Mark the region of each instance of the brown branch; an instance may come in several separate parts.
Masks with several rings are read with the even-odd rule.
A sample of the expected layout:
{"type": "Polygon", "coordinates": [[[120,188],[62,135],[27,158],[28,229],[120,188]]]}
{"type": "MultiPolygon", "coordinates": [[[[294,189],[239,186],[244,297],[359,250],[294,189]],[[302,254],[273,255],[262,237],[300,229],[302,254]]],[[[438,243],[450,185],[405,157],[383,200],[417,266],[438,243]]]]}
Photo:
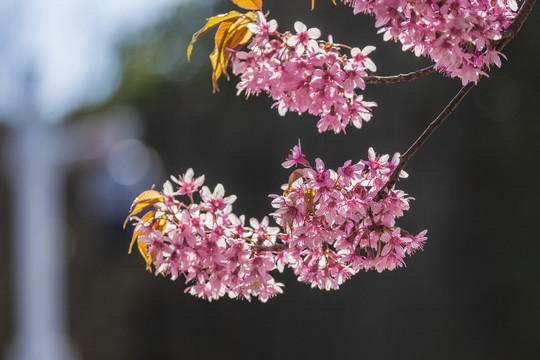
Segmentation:
{"type": "MultiPolygon", "coordinates": [[[[392,188],[398,180],[399,176],[405,165],[437,128],[441,126],[444,121],[455,109],[476,83],[470,82],[462,88],[433,122],[431,122],[421,135],[401,157],[399,164],[394,170],[386,184],[379,191],[374,200],[379,202],[386,194],[386,190],[392,188]]],[[[497,51],[501,51],[505,47],[508,42],[512,40],[521,28],[524,22],[530,13],[536,0],[525,0],[513,21],[507,29],[511,35],[500,40],[496,46],[497,51]]]]}
{"type": "Polygon", "coordinates": [[[424,131],[411,146],[401,157],[398,166],[395,168],[385,186],[380,190],[374,200],[378,201],[384,197],[385,193],[385,189],[391,189],[393,185],[397,182],[399,175],[407,162],[425,142],[437,128],[441,126],[444,121],[455,109],[475,84],[473,81],[461,88],[461,89],[452,100],[439,115],[424,131]]]}
{"type": "Polygon", "coordinates": [[[278,252],[283,251],[289,249],[289,248],[288,244],[274,244],[276,245],[269,246],[257,245],[253,246],[254,250],[258,252],[269,251],[278,252]]]}
{"type": "Polygon", "coordinates": [[[518,13],[511,23],[507,29],[503,30],[502,34],[502,38],[499,42],[496,50],[501,51],[506,45],[520,30],[527,17],[528,17],[536,1],[537,0],[525,0],[522,5],[518,13]]]}
{"type": "Polygon", "coordinates": [[[376,76],[372,75],[364,78],[364,82],[367,84],[383,84],[403,82],[408,82],[435,72],[435,65],[428,66],[429,67],[415,71],[410,73],[391,76],[376,76]]]}

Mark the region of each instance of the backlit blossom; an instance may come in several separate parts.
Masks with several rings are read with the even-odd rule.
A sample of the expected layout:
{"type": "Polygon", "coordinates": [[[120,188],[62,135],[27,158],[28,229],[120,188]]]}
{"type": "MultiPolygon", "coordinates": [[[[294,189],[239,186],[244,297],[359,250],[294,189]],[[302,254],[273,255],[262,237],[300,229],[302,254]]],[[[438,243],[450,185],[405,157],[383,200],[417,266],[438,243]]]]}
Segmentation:
{"type": "Polygon", "coordinates": [[[168,276],[173,280],[184,277],[187,285],[186,292],[209,301],[225,296],[250,300],[256,298],[263,302],[283,291],[283,284],[275,281],[271,274],[273,270],[283,271],[285,267],[290,267],[300,281],[321,289],[336,289],[359,270],[392,270],[405,266],[404,258],[422,248],[426,239],[424,230],[415,236],[397,226],[396,221],[409,207],[410,198],[400,190],[390,189],[380,201],[374,200],[399,160],[399,156],[377,155],[371,148],[367,160],[354,163],[349,160],[336,170],[328,169],[320,158],[315,159],[315,168],[311,168],[300,148],[300,141],[288,158],[305,167],[295,171],[288,184],[282,185],[283,195],[271,195],[274,211],[271,215],[281,228],[271,226],[269,217],[265,217],[260,221],[252,217],[246,226],[244,216],[237,216],[232,211],[235,195],[225,196],[224,185],[218,184],[213,191],[204,185],[200,191],[187,191],[187,185],[196,183],[197,187],[202,186],[202,176],[195,179],[191,169],[174,181],[179,185],[176,191],[168,181],[164,186],[164,190],[160,193],[154,191],[135,204],[135,208],[151,206],[151,210],[141,217],[130,216],[136,221],[134,238],[149,270],[153,266],[156,275],[168,276]],[[189,197],[187,203],[175,198],[179,196],[189,197]],[[202,198],[200,202],[194,201],[197,194],[202,198]]]}
{"type": "MultiPolygon", "coordinates": [[[[483,69],[494,64],[500,67],[500,53],[495,50],[494,42],[501,39],[501,32],[509,26],[517,11],[517,4],[515,0],[500,0],[496,1],[480,0],[450,0],[442,2],[423,0],[413,2],[400,0],[342,0],[343,3],[352,7],[355,14],[364,13],[374,15],[376,20],[375,25],[383,35],[384,41],[393,40],[401,42],[404,50],[410,50],[417,56],[429,56],[435,63],[438,70],[452,77],[459,77],[464,85],[469,82],[477,82],[480,75],[486,75],[483,69]]],[[[371,69],[367,63],[366,68],[371,69]]]]}
{"type": "Polygon", "coordinates": [[[367,46],[362,50],[354,48],[349,58],[340,52],[340,47],[332,42],[317,41],[321,34],[318,28],[309,28],[301,22],[295,22],[296,35],[289,32],[280,33],[276,30],[277,24],[275,20],[267,21],[259,11],[256,20],[250,27],[255,35],[247,47],[248,52],[240,51],[233,52],[231,61],[233,73],[241,77],[237,87],[239,93],[243,92],[248,96],[265,92],[275,100],[273,107],[277,108],[280,115],[284,115],[290,111],[301,114],[305,112],[320,117],[317,126],[320,132],[326,131],[343,132],[348,124],[360,128],[363,121],[368,121],[371,117],[371,108],[375,106],[374,102],[366,101],[355,92],[365,88],[364,77],[376,70],[375,64],[367,56],[375,47],[367,46]]]}

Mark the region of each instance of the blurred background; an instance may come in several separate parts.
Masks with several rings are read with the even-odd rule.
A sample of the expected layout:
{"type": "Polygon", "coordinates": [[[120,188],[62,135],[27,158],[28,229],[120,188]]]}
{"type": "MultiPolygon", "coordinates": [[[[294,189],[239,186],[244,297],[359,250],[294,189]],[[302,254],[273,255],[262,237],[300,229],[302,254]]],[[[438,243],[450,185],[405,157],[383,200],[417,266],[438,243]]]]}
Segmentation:
{"type": "MultiPolygon", "coordinates": [[[[371,145],[379,153],[404,152],[461,87],[460,82],[435,74],[408,84],[368,86],[364,97],[379,103],[372,120],[360,130],[349,128],[347,135],[317,134],[315,117],[290,114],[281,118],[265,96],[247,99],[236,96],[235,81],[220,81],[220,94],[212,94],[209,55],[213,47],[212,33],[197,41],[190,64],[185,53],[192,34],[203,26],[206,18],[236,8],[228,0],[80,1],[3,0],[0,4],[0,139],[2,159],[0,182],[0,228],[4,229],[0,261],[0,355],[7,359],[227,359],[318,359],[327,358],[480,359],[537,358],[540,354],[540,236],[537,229],[540,213],[540,57],[538,50],[539,13],[536,7],[520,33],[504,50],[508,60],[480,83],[405,168],[410,175],[398,185],[416,199],[399,225],[414,233],[429,229],[425,250],[407,259],[407,267],[389,273],[358,273],[337,291],[314,290],[296,280],[290,270],[275,276],[286,285],[284,293],[265,304],[225,299],[209,303],[183,293],[185,285],[146,273],[142,257],[127,254],[132,228],[121,229],[131,202],[141,192],[193,167],[196,175],[205,174],[208,187],[223,183],[228,194],[237,194],[234,212],[259,219],[272,211],[268,194],[277,193],[289,174],[280,165],[299,138],[310,161],[319,156],[333,169],[347,161],[364,159],[371,145]]],[[[324,37],[331,33],[336,42],[361,47],[374,44],[378,49],[371,54],[380,75],[404,73],[430,65],[429,61],[401,51],[399,44],[382,42],[371,17],[352,15],[350,8],[319,0],[310,12],[310,1],[264,1],[264,7],[284,30],[291,30],[296,19],[321,29],[324,37]]]]}

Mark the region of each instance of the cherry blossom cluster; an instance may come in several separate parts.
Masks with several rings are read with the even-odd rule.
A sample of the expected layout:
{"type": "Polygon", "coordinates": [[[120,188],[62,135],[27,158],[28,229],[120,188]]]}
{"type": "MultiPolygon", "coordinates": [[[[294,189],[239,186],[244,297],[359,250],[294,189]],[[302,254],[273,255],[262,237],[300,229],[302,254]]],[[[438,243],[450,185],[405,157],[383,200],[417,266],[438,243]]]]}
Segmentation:
{"type": "Polygon", "coordinates": [[[171,182],[167,181],[162,192],[162,200],[153,204],[155,209],[147,216],[136,218],[135,232],[139,235],[138,239],[142,254],[155,268],[155,273],[167,276],[174,280],[183,275],[188,286],[186,292],[210,301],[226,295],[233,298],[241,298],[250,300],[253,296],[264,302],[278,293],[282,293],[282,284],[275,281],[268,271],[275,268],[274,254],[267,252],[255,252],[252,245],[269,246],[274,245],[279,228],[269,227],[267,216],[260,222],[253,218],[250,221],[251,227],[245,225],[244,215],[239,217],[231,212],[236,196],[224,196],[225,192],[222,185],[218,184],[212,193],[206,185],[199,191],[204,182],[204,175],[195,179],[191,168],[184,175],[171,179],[178,185],[175,191],[171,182]],[[177,194],[189,198],[187,204],[176,199],[177,194]],[[201,199],[200,203],[194,203],[194,197],[197,193],[201,199]]]}
{"type": "MultiPolygon", "coordinates": [[[[415,236],[396,226],[395,220],[408,210],[410,198],[400,190],[388,190],[380,200],[376,198],[399,161],[398,153],[390,160],[388,155],[378,156],[370,148],[368,159],[355,164],[349,160],[336,171],[327,169],[322,160],[317,159],[314,170],[308,163],[299,143],[282,166],[286,168],[303,165],[292,173],[288,184],[283,185],[284,195],[272,195],[272,205],[276,210],[272,215],[283,231],[276,227],[270,227],[268,216],[260,222],[253,218],[246,227],[244,217],[232,214],[232,205],[237,196],[226,196],[222,185],[218,183],[213,192],[204,185],[204,176],[195,178],[192,168],[179,178],[172,177],[176,190],[170,181],[165,182],[163,190],[151,197],[152,210],[141,217],[130,216],[135,222],[134,236],[150,270],[154,267],[156,275],[170,276],[173,281],[183,276],[188,285],[186,292],[210,301],[225,296],[250,300],[253,296],[264,302],[281,292],[283,286],[269,274],[273,270],[283,271],[285,264],[292,269],[300,281],[322,289],[338,289],[343,282],[358,271],[374,269],[380,272],[404,266],[404,257],[422,248],[426,239],[424,231],[415,236]],[[178,200],[178,196],[186,198],[186,202],[178,200]],[[195,196],[200,196],[200,202],[195,202],[195,196]]],[[[136,206],[140,206],[145,200],[135,200],[136,206]]]]}
{"type": "Polygon", "coordinates": [[[444,1],[426,0],[411,1],[407,0],[342,0],[343,3],[354,8],[354,13],[374,14],[377,26],[384,35],[385,40],[393,39],[401,42],[404,50],[412,50],[417,56],[426,55],[433,59],[438,69],[452,77],[459,77],[464,85],[471,81],[476,82],[480,75],[486,75],[484,70],[492,64],[501,65],[500,54],[495,48],[494,42],[501,39],[503,30],[509,26],[517,11],[517,0],[448,0],[444,1]]]}
{"type": "MultiPolygon", "coordinates": [[[[317,157],[315,168],[310,167],[301,151],[300,143],[294,149],[283,166],[287,168],[299,164],[307,167],[295,171],[288,184],[283,185],[284,195],[273,195],[272,205],[277,210],[272,214],[278,224],[282,226],[288,236],[284,240],[289,246],[289,250],[282,252],[278,258],[288,263],[300,280],[322,289],[335,289],[352,275],[363,269],[367,270],[374,269],[380,272],[386,269],[391,270],[404,266],[404,257],[413,253],[422,247],[426,239],[425,230],[415,236],[396,226],[395,222],[409,207],[409,198],[403,191],[391,189],[380,200],[376,199],[378,194],[399,162],[399,154],[395,154],[391,161],[388,155],[377,156],[371,147],[367,159],[354,164],[349,160],[336,171],[326,168],[323,161],[317,157]]],[[[401,176],[406,178],[407,173],[401,172],[401,176]]]]}
{"type": "Polygon", "coordinates": [[[257,22],[250,23],[248,27],[255,35],[248,46],[248,52],[240,51],[233,54],[231,61],[234,74],[239,75],[238,93],[244,92],[247,96],[265,91],[276,101],[274,105],[282,116],[289,110],[301,114],[305,112],[320,117],[317,126],[320,132],[331,130],[338,134],[350,124],[360,129],[363,121],[369,121],[372,115],[371,110],[375,103],[364,100],[362,95],[357,94],[355,90],[365,88],[364,78],[368,71],[376,71],[375,64],[367,55],[375,49],[372,45],[361,49],[352,47],[349,57],[340,53],[340,46],[329,42],[316,41],[322,35],[318,28],[307,28],[302,22],[296,22],[294,26],[296,33],[278,33],[277,22],[273,20],[267,21],[263,13],[257,12],[257,22]]]}

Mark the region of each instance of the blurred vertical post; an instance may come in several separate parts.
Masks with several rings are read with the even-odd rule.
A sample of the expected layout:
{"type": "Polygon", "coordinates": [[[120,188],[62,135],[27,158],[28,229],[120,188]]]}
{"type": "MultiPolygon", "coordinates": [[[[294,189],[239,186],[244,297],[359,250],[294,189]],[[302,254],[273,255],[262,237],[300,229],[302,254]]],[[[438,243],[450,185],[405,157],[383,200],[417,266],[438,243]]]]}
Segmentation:
{"type": "Polygon", "coordinates": [[[65,242],[63,220],[65,213],[64,190],[64,166],[62,160],[62,153],[71,150],[64,147],[66,143],[62,140],[59,126],[45,125],[36,109],[33,93],[34,81],[31,76],[27,79],[20,110],[13,124],[11,142],[7,152],[9,156],[7,170],[12,186],[12,213],[13,235],[12,253],[14,324],[14,339],[8,359],[17,360],[66,360],[75,358],[72,352],[67,333],[66,299],[65,242]]]}

